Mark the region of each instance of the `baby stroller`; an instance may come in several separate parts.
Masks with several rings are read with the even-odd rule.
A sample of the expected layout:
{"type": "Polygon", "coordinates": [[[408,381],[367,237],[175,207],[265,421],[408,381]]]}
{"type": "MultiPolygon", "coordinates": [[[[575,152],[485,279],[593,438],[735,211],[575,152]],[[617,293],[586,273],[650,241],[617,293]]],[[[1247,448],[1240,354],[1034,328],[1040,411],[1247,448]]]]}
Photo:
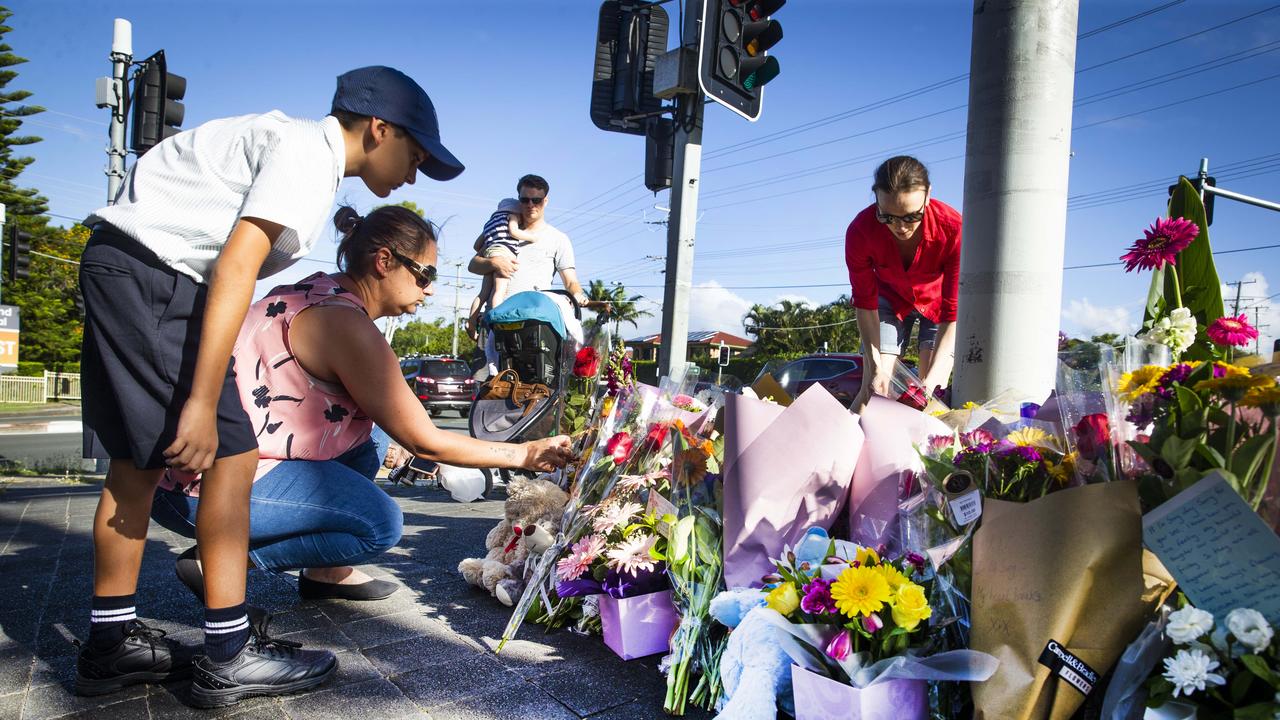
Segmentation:
{"type": "MultiPolygon", "coordinates": [[[[568,334],[559,304],[542,292],[523,292],[514,295],[486,315],[486,331],[492,333],[499,360],[498,366],[499,376],[510,370],[523,383],[536,383],[547,387],[549,393],[530,402],[518,403],[510,399],[484,399],[487,383],[478,390],[469,413],[469,432],[474,437],[488,441],[516,443],[552,435],[558,424],[564,387],[576,350],[568,334]]],[[[430,461],[413,458],[392,471],[388,479],[393,483],[413,486],[423,480],[428,488],[441,486],[438,465],[430,461]]],[[[570,293],[562,290],[550,290],[545,292],[565,295],[573,306],[575,318],[581,319],[581,310],[570,293]]],[[[486,496],[493,488],[493,471],[483,468],[486,496]]],[[[504,483],[510,480],[509,470],[499,470],[504,483]]]]}
{"type": "MultiPolygon", "coordinates": [[[[561,294],[569,298],[576,319],[581,320],[581,310],[570,292],[561,289],[542,292],[524,292],[515,294],[487,314],[485,324],[492,335],[498,358],[498,374],[481,387],[471,407],[469,427],[472,437],[497,442],[516,442],[547,437],[554,434],[558,426],[562,401],[570,367],[577,349],[567,331],[560,307],[547,293],[561,294]],[[519,382],[544,385],[550,394],[523,400],[519,398],[486,399],[485,394],[493,381],[514,376],[519,382]]],[[[509,480],[509,472],[501,470],[504,481],[509,480]]]]}

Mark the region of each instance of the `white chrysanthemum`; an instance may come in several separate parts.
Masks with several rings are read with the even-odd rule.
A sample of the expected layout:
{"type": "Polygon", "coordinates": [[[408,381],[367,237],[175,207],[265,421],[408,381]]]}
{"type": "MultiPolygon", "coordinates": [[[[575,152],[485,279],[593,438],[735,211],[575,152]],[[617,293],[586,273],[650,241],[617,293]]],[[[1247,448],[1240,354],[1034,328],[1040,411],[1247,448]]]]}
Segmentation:
{"type": "Polygon", "coordinates": [[[1169,346],[1173,353],[1178,354],[1184,351],[1194,343],[1197,329],[1196,322],[1189,309],[1185,308],[1176,308],[1167,315],[1159,319],[1143,337],[1149,340],[1169,346]]]}
{"type": "Polygon", "coordinates": [[[1190,696],[1192,692],[1205,690],[1206,685],[1224,685],[1226,681],[1222,676],[1211,672],[1220,666],[1218,662],[1199,650],[1178,650],[1174,658],[1165,658],[1163,662],[1166,669],[1163,677],[1174,685],[1173,697],[1181,695],[1190,696]]]}
{"type": "Polygon", "coordinates": [[[1239,608],[1231,611],[1227,616],[1226,621],[1227,628],[1238,641],[1247,646],[1255,653],[1264,652],[1269,646],[1274,636],[1274,632],[1262,614],[1255,610],[1247,608],[1239,608]]]}
{"type": "Polygon", "coordinates": [[[1187,606],[1170,614],[1166,628],[1166,632],[1170,639],[1176,643],[1185,645],[1199,638],[1213,629],[1214,618],[1211,613],[1191,606],[1187,606]]]}
{"type": "Polygon", "coordinates": [[[644,507],[634,502],[613,502],[600,507],[593,523],[593,530],[600,533],[608,534],[616,527],[625,523],[642,511],[644,507]]]}

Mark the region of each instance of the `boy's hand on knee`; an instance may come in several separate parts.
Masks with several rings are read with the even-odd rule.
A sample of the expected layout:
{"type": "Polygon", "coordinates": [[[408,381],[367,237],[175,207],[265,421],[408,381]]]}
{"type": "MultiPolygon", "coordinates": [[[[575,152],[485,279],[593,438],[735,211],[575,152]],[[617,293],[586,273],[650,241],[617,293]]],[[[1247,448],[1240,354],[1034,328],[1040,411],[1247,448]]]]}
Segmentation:
{"type": "Polygon", "coordinates": [[[185,404],[179,419],[175,440],[164,452],[168,464],[176,469],[192,473],[202,473],[212,467],[218,447],[216,408],[206,408],[198,404],[189,402],[185,404]]]}

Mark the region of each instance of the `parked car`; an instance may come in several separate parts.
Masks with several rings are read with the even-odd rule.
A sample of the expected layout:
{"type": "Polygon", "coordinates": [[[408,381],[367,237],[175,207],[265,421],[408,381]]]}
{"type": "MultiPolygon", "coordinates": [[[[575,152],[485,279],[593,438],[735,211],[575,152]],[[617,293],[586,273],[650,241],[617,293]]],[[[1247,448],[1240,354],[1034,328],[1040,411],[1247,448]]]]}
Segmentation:
{"type": "Polygon", "coordinates": [[[432,417],[437,417],[443,410],[456,410],[462,418],[468,417],[477,386],[467,363],[459,359],[430,357],[426,358],[405,358],[400,364],[406,381],[432,417]]]}
{"type": "Polygon", "coordinates": [[[802,357],[788,362],[774,372],[774,378],[792,397],[796,397],[815,384],[821,384],[839,401],[846,406],[850,405],[861,389],[863,358],[860,354],[819,354],[802,357]]]}

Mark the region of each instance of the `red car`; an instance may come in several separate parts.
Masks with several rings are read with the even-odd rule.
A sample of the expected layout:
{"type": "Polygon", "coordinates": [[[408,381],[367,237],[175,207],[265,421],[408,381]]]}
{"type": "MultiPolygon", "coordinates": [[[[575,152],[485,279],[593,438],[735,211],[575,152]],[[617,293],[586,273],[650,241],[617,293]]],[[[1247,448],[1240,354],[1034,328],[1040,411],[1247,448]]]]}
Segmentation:
{"type": "Polygon", "coordinates": [[[442,410],[456,410],[461,417],[467,417],[477,388],[467,362],[452,358],[434,358],[408,358],[401,361],[402,372],[409,385],[432,417],[437,417],[442,410]]]}
{"type": "Polygon", "coordinates": [[[773,372],[775,378],[784,389],[795,398],[814,384],[821,384],[834,397],[847,407],[861,390],[863,358],[860,354],[818,354],[803,357],[790,361],[773,372]]]}

